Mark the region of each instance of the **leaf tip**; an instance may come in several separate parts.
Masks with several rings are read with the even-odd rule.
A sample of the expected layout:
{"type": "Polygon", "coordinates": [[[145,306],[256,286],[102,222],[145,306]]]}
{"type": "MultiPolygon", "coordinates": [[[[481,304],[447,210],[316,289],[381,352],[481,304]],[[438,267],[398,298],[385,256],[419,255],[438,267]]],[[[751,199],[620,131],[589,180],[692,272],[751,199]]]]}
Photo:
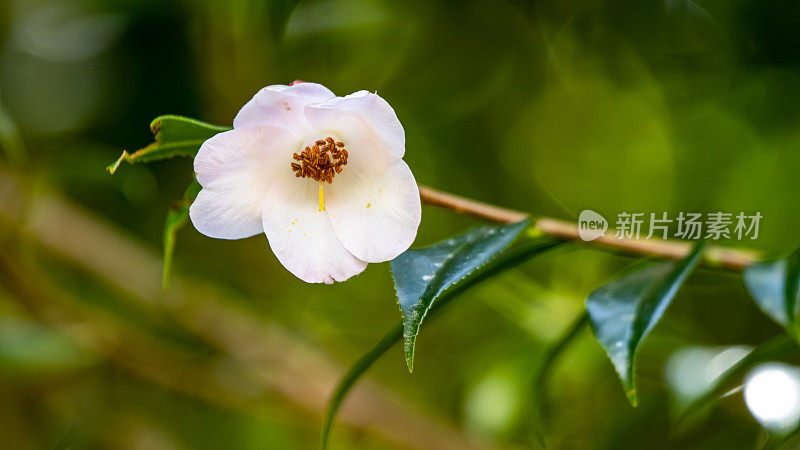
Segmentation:
{"type": "MultiPolygon", "coordinates": [[[[409,373],[413,373],[414,365],[415,341],[415,336],[411,335],[413,336],[406,337],[404,343],[404,352],[406,364],[409,373]]],[[[404,326],[405,329],[405,323],[404,326]]]]}
{"type": "Polygon", "coordinates": [[[124,149],[120,157],[115,161],[106,167],[106,169],[109,173],[113,175],[117,170],[122,162],[130,157],[130,154],[125,150],[124,149]]]}
{"type": "Polygon", "coordinates": [[[637,389],[633,388],[626,391],[626,394],[629,401],[635,409],[638,405],[638,396],[637,389]]]}
{"type": "Polygon", "coordinates": [[[413,346],[410,351],[406,349],[406,359],[405,357],[407,368],[410,374],[413,374],[414,364],[414,357],[413,346]]]}

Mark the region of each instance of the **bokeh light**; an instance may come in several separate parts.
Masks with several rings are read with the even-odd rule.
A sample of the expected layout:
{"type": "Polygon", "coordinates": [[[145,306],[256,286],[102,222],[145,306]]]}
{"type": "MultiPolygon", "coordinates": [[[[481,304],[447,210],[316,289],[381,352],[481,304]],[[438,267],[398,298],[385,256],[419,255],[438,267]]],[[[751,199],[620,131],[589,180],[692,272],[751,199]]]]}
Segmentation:
{"type": "Polygon", "coordinates": [[[751,348],[744,346],[735,346],[718,348],[698,346],[688,346],[677,351],[669,359],[665,369],[667,382],[672,392],[680,404],[685,404],[703,394],[714,382],[720,375],[749,353],[751,348]]]}
{"type": "Polygon", "coordinates": [[[800,369],[781,363],[765,363],[751,371],[745,382],[744,397],[748,408],[755,418],[766,428],[773,431],[786,431],[795,427],[800,423],[800,369]]]}

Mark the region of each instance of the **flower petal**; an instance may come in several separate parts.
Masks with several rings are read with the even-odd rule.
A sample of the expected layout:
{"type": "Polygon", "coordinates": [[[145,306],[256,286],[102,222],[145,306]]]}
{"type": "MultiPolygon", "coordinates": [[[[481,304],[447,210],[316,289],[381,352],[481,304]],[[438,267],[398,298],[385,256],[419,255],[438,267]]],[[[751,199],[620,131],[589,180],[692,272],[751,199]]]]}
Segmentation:
{"type": "Polygon", "coordinates": [[[190,218],[196,229],[209,237],[225,239],[236,239],[248,237],[263,232],[261,217],[266,192],[277,172],[281,170],[290,172],[288,160],[291,149],[292,138],[284,129],[273,127],[236,129],[218,134],[204,142],[194,160],[196,178],[203,188],[190,208],[190,218]]]}
{"type": "Polygon", "coordinates": [[[318,210],[318,184],[310,180],[294,178],[278,180],[269,191],[263,212],[263,227],[271,248],[282,265],[293,274],[304,281],[311,283],[343,281],[363,271],[368,264],[357,258],[347,251],[334,233],[327,212],[318,210]]]}
{"type": "Polygon", "coordinates": [[[344,97],[334,97],[322,103],[311,103],[304,109],[308,120],[315,129],[333,134],[342,139],[351,153],[358,151],[362,148],[371,153],[370,157],[385,156],[384,160],[393,161],[403,157],[405,150],[405,136],[403,128],[392,107],[381,96],[365,91],[359,91],[344,97]]]}
{"type": "Polygon", "coordinates": [[[280,126],[295,130],[307,130],[309,126],[304,114],[304,107],[310,103],[318,103],[336,97],[331,91],[320,84],[305,82],[289,86],[283,85],[274,85],[266,87],[257,92],[251,100],[243,106],[235,118],[233,124],[235,128],[269,125],[280,126]]]}
{"type": "Polygon", "coordinates": [[[360,259],[369,262],[379,262],[393,259],[408,248],[415,239],[421,216],[421,207],[418,187],[410,170],[404,161],[398,159],[383,174],[356,170],[348,165],[342,173],[338,175],[330,186],[326,185],[326,208],[331,217],[331,221],[334,232],[347,250],[360,259]]]}

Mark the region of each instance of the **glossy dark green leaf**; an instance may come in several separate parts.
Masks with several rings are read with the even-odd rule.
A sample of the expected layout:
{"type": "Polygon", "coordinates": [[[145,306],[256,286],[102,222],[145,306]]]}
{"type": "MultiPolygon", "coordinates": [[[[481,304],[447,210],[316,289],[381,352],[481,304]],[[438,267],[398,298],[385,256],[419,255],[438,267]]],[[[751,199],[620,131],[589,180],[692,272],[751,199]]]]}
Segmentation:
{"type": "Polygon", "coordinates": [[[172,207],[168,212],[163,231],[163,255],[162,284],[164,292],[168,292],[177,232],[185,226],[189,220],[189,208],[199,192],[201,187],[197,181],[193,181],[187,188],[183,198],[172,207]]]}
{"type": "Polygon", "coordinates": [[[699,242],[692,250],[687,257],[680,261],[660,263],[635,270],[593,291],[587,300],[586,307],[596,337],[607,353],[620,377],[627,395],[633,405],[637,405],[637,395],[635,373],[635,358],[638,347],[657,323],[681,286],[700,260],[705,243],[699,242]]]}
{"type": "MultiPolygon", "coordinates": [[[[432,317],[450,301],[469,288],[507,269],[512,268],[539,254],[556,247],[565,241],[538,236],[533,232],[529,239],[526,239],[500,254],[471,275],[456,283],[440,295],[435,304],[431,305],[428,315],[432,317]]],[[[404,337],[405,322],[401,321],[386,334],[376,345],[353,364],[337,385],[328,403],[323,421],[323,426],[321,438],[321,448],[325,450],[334,420],[341,404],[349,391],[363,374],[370,368],[372,364],[397,342],[404,337]]]]}
{"type": "Polygon", "coordinates": [[[191,157],[195,156],[202,143],[211,137],[221,132],[229,130],[232,128],[209,124],[195,119],[174,115],[166,115],[155,118],[151,123],[150,127],[155,139],[153,143],[133,153],[123,152],[121,156],[106,168],[112,175],[123,161],[130,164],[143,163],[171,158],[178,156],[184,156],[191,157]]]}
{"type": "Polygon", "coordinates": [[[744,278],[746,286],[760,308],[770,317],[788,330],[790,334],[800,339],[800,248],[789,256],[778,260],[759,263],[747,268],[744,272],[744,278]]]}
{"type": "Polygon", "coordinates": [[[413,371],[413,363],[416,338],[426,314],[440,295],[471,276],[476,275],[485,264],[504,249],[530,224],[527,219],[517,223],[501,226],[484,226],[473,229],[464,234],[422,249],[408,250],[392,261],[391,268],[404,326],[404,348],[406,360],[409,371],[413,371]]]}

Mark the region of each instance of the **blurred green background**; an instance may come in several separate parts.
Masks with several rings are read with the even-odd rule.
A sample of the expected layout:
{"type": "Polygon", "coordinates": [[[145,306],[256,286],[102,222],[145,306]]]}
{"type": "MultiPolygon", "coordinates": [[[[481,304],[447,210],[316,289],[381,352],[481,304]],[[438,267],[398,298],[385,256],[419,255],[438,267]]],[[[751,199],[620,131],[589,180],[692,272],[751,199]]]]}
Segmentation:
{"type": "MultiPolygon", "coordinates": [[[[800,3],[787,0],[546,0],[542,1],[238,0],[0,0],[0,267],[0,441],[4,448],[229,449],[316,448],[322,408],[337,376],[399,319],[388,264],[372,264],[362,275],[337,286],[305,285],[282,268],[261,236],[239,241],[212,240],[187,227],[178,236],[172,292],[160,295],[160,236],[166,212],[191,180],[191,161],[178,159],[146,166],[123,166],[113,178],[103,168],[121,153],[150,143],[149,120],[163,113],[180,114],[226,125],[260,87],[299,79],[321,82],[340,96],[361,89],[376,91],[393,105],[407,133],[406,159],[420,183],[501,205],[573,221],[587,207],[612,218],[620,212],[759,212],[764,216],[758,240],[729,243],[778,255],[797,246],[800,224],[797,169],[800,165],[800,3]]],[[[587,294],[635,261],[575,244],[559,249],[468,292],[425,328],[419,338],[414,375],[407,373],[399,346],[379,361],[349,399],[333,433],[333,448],[538,448],[529,421],[531,377],[543,350],[579,314],[587,294]]],[[[641,406],[631,408],[601,347],[585,332],[559,363],[547,397],[548,436],[553,448],[753,448],[764,435],[738,395],[728,397],[687,431],[676,432],[669,421],[679,396],[668,374],[672,355],[689,346],[720,347],[758,344],[781,331],[757,310],[738,276],[701,270],[685,287],[643,348],[640,359],[641,406]]],[[[423,246],[467,229],[478,221],[426,207],[415,246],[423,246]]]]}

